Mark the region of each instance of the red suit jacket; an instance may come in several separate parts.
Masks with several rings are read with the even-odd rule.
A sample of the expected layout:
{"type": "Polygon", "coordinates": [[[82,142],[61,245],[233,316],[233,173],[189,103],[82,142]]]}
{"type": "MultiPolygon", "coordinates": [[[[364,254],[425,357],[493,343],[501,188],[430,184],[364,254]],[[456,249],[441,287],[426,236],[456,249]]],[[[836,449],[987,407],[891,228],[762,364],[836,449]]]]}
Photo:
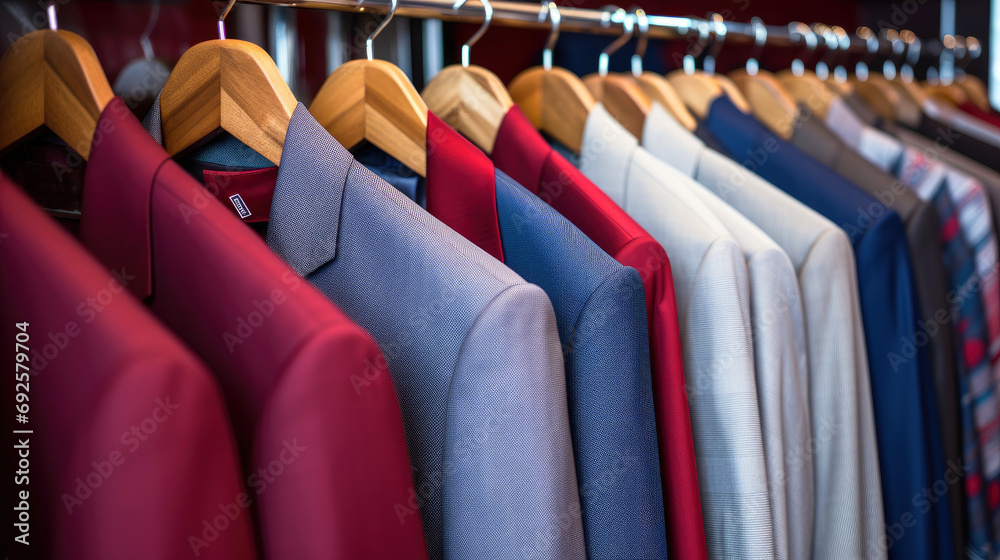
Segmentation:
{"type": "MultiPolygon", "coordinates": [[[[149,308],[207,364],[222,388],[239,448],[250,501],[244,511],[256,513],[264,558],[427,558],[420,522],[399,523],[396,512],[415,496],[399,408],[386,362],[371,337],[271,252],[267,244],[170,159],[117,97],[103,110],[86,167],[79,234],[84,245],[109,269],[130,271],[129,292],[148,303],[149,308]]],[[[217,546],[199,532],[201,556],[217,546]]]]}
{"type": "MultiPolygon", "coordinates": [[[[224,515],[211,545],[199,558],[215,559],[252,558],[256,555],[250,515],[218,509],[244,491],[234,439],[219,388],[202,363],[193,356],[122,286],[131,282],[132,270],[119,268],[111,274],[15,186],[0,175],[0,330],[5,338],[1,355],[9,369],[16,370],[23,385],[16,388],[14,371],[3,388],[27,394],[27,424],[15,424],[12,429],[34,432],[16,435],[3,446],[25,460],[17,480],[8,479],[3,487],[19,492],[12,506],[22,503],[21,491],[27,490],[28,546],[9,544],[12,556],[74,560],[170,560],[195,557],[188,538],[200,534],[218,515],[224,515]],[[15,349],[30,358],[17,362],[15,349]],[[24,341],[24,347],[14,349],[17,340],[24,341]]],[[[16,411],[10,404],[8,423],[16,411]]]]}

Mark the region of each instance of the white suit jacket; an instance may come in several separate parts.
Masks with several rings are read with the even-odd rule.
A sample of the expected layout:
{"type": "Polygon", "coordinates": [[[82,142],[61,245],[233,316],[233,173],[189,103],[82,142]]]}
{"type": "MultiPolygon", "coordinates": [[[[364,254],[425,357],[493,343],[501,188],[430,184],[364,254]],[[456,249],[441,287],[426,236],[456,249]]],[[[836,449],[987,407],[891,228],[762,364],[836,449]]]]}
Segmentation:
{"type": "MultiPolygon", "coordinates": [[[[846,234],[836,225],[734,161],[705,146],[700,140],[679,125],[656,103],[644,124],[643,145],[652,153],[700,182],[758,227],[785,251],[795,268],[802,297],[806,337],[809,404],[812,434],[806,449],[786,451],[785,472],[794,472],[804,457],[812,458],[814,475],[811,557],[817,560],[850,558],[885,559],[886,552],[879,543],[884,531],[884,518],[868,364],[863,332],[853,250],[846,234]]],[[[808,536],[796,518],[799,505],[788,504],[790,558],[800,558],[808,536]]]]}
{"type": "Polygon", "coordinates": [[[766,471],[755,378],[751,331],[749,282],[746,263],[739,245],[713,213],[690,192],[692,180],[650,155],[599,103],[589,115],[584,136],[579,169],[621,206],[660,243],[668,253],[674,277],[700,489],[709,556],[713,558],[773,559],[775,554],[766,471]]]}

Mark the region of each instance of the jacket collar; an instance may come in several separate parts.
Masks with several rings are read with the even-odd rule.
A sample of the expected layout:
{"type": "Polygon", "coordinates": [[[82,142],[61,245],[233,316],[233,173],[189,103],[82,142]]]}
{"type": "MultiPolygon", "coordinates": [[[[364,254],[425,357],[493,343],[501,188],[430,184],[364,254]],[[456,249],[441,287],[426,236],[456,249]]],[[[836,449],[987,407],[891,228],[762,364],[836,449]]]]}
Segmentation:
{"type": "Polygon", "coordinates": [[[581,150],[579,168],[592,182],[600,187],[618,205],[624,207],[628,174],[633,156],[638,148],[638,140],[613,118],[601,103],[597,103],[587,117],[581,150]]]}
{"type": "Polygon", "coordinates": [[[705,149],[705,145],[703,141],[686,129],[657,102],[653,102],[644,124],[642,138],[642,146],[659,159],[670,164],[688,176],[695,176],[701,156],[705,149]]]}
{"type": "Polygon", "coordinates": [[[429,112],[427,134],[427,173],[426,188],[427,210],[434,216],[503,263],[503,255],[496,198],[496,170],[492,161],[482,152],[435,115],[429,112]]]}
{"type": "Polygon", "coordinates": [[[505,116],[501,124],[492,153],[492,158],[497,167],[504,170],[511,178],[532,192],[536,194],[541,183],[546,163],[554,150],[524,115],[517,105],[513,105],[505,116]]]}
{"type": "Polygon", "coordinates": [[[336,257],[343,195],[351,165],[358,165],[351,154],[330,135],[311,115],[301,102],[293,112],[286,135],[272,201],[267,236],[267,244],[301,275],[306,276],[336,257]]]}
{"type": "Polygon", "coordinates": [[[80,231],[81,240],[101,262],[132,277],[127,286],[141,300],[153,294],[152,278],[151,207],[153,183],[160,167],[169,157],[140,124],[120,97],[116,97],[104,108],[95,130],[90,158],[87,165],[82,200],[80,231]]]}

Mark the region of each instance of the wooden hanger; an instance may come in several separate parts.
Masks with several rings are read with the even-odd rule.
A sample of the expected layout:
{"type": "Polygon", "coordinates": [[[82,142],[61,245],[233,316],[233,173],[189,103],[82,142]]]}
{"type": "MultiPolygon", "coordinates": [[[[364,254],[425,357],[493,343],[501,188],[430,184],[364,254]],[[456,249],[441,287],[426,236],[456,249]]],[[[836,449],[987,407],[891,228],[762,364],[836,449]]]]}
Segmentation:
{"type": "Polygon", "coordinates": [[[868,76],[866,80],[862,81],[855,76],[850,79],[857,93],[873,111],[882,118],[893,122],[897,121],[897,106],[902,103],[899,92],[893,88],[884,77],[879,74],[873,73],[868,76]]]}
{"type": "Polygon", "coordinates": [[[584,77],[583,81],[595,99],[601,101],[610,114],[624,126],[635,138],[641,138],[645,119],[651,107],[651,103],[636,82],[624,76],[608,74],[609,57],[632,38],[635,16],[619,8],[613,15],[609,10],[605,12],[607,18],[612,20],[621,15],[623,22],[623,34],[602,50],[599,59],[599,72],[584,77]]]}
{"type": "Polygon", "coordinates": [[[831,102],[838,96],[838,91],[830,87],[828,82],[821,81],[812,70],[802,70],[802,75],[797,75],[789,69],[778,72],[775,78],[788,94],[796,101],[805,105],[815,114],[821,118],[824,118],[831,102]]]}
{"type": "Polygon", "coordinates": [[[745,69],[737,69],[729,73],[729,77],[733,80],[749,101],[754,116],[780,137],[787,140],[791,138],[798,115],[798,110],[795,100],[769,72],[759,69],[756,75],[752,75],[745,69]]]}
{"type": "Polygon", "coordinates": [[[954,83],[948,85],[940,84],[931,84],[925,81],[920,84],[921,89],[932,98],[948,104],[952,106],[956,106],[966,102],[969,98],[965,90],[954,83]]]}
{"type": "Polygon", "coordinates": [[[403,71],[387,61],[373,59],[372,41],[388,24],[396,11],[397,1],[391,0],[390,12],[366,41],[367,59],[352,60],[339,67],[327,78],[310,107],[310,112],[341,144],[350,149],[363,140],[367,140],[421,176],[426,177],[426,145],[428,108],[403,71]]]}
{"type": "Polygon", "coordinates": [[[685,105],[678,93],[665,77],[648,71],[644,71],[638,76],[633,78],[641,90],[651,102],[661,104],[686,130],[693,131],[697,128],[697,121],[685,105]]]}
{"type": "Polygon", "coordinates": [[[962,78],[954,83],[966,94],[968,99],[978,106],[981,110],[988,111],[992,111],[989,100],[986,87],[979,77],[969,74],[965,74],[962,78]]]}
{"type": "Polygon", "coordinates": [[[636,51],[632,56],[632,74],[628,79],[636,84],[640,90],[651,103],[657,102],[673,116],[677,122],[690,131],[694,131],[698,123],[685,106],[680,97],[666,78],[657,74],[643,70],[643,60],[648,42],[648,18],[643,9],[636,9],[634,13],[636,18],[636,28],[639,34],[636,51]]]}
{"type": "MultiPolygon", "coordinates": [[[[695,69],[696,58],[693,53],[698,51],[703,53],[712,40],[711,24],[703,21],[698,27],[698,41],[690,47],[685,57],[685,68],[672,71],[665,76],[686,107],[699,119],[707,118],[712,102],[725,95],[744,113],[750,113],[750,105],[737,86],[725,77],[718,79],[703,71],[695,69]]],[[[720,16],[714,25],[722,25],[720,16]]]]}
{"type": "Polygon", "coordinates": [[[596,102],[585,84],[576,76],[565,69],[553,68],[551,63],[552,49],[558,37],[560,16],[554,1],[543,6],[550,19],[552,26],[543,55],[543,65],[527,69],[516,76],[511,82],[508,89],[512,98],[536,128],[548,134],[572,151],[578,153],[582,146],[583,135],[588,115],[596,102]]]}
{"type": "Polygon", "coordinates": [[[280,161],[286,132],[297,102],[269,55],[261,48],[250,42],[225,38],[224,19],[236,0],[232,0],[219,18],[220,39],[202,42],[187,50],[178,61],[160,95],[164,147],[170,155],[175,155],[213,136],[221,129],[277,165],[280,161]]]}
{"type": "Polygon", "coordinates": [[[4,84],[0,91],[0,150],[6,149],[31,135],[43,126],[47,127],[85,160],[89,158],[94,133],[102,111],[113,97],[112,89],[91,46],[77,34],[57,29],[54,5],[50,4],[48,11],[51,29],[35,31],[22,36],[9,47],[0,61],[0,83],[4,84]]]}
{"type": "MultiPolygon", "coordinates": [[[[423,90],[422,97],[431,111],[490,155],[504,118],[514,102],[499,78],[487,69],[469,64],[471,46],[484,34],[492,18],[493,9],[488,0],[480,0],[485,10],[484,22],[477,32],[462,46],[462,65],[449,65],[438,73],[423,90]]],[[[466,1],[462,0],[454,9],[461,7],[466,1]]]]}

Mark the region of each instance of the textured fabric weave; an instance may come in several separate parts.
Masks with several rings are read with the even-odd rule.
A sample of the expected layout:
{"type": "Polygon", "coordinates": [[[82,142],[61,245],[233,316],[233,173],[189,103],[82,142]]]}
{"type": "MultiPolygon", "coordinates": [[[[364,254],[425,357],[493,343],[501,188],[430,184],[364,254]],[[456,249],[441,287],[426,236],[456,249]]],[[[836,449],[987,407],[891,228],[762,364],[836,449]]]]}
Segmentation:
{"type": "MultiPolygon", "coordinates": [[[[15,403],[12,390],[30,391],[29,423],[13,424],[14,408],[5,428],[34,432],[14,434],[2,456],[12,467],[25,456],[31,463],[5,485],[5,495],[14,509],[22,501],[7,490],[26,490],[22,483],[11,484],[16,477],[30,482],[28,546],[16,556],[60,560],[151,560],[256,558],[252,519],[245,513],[227,522],[228,530],[218,533],[210,546],[192,548],[189,537],[202,538],[203,524],[219,514],[219,503],[229,503],[246,490],[242,481],[234,438],[220,390],[204,366],[125,289],[133,276],[128,269],[116,268],[111,274],[4,176],[0,176],[0,314],[9,340],[0,353],[11,371],[3,392],[6,402],[15,403]],[[15,352],[26,352],[30,361],[15,360],[15,352]]],[[[8,529],[8,539],[21,533],[8,529]]]]}
{"type": "Polygon", "coordinates": [[[561,215],[496,168],[485,155],[434,115],[429,113],[427,139],[428,150],[426,190],[428,210],[453,229],[497,257],[526,280],[544,289],[553,303],[564,354],[570,416],[588,555],[595,558],[666,558],[666,540],[648,352],[648,341],[643,286],[637,271],[618,264],[561,215]]]}
{"type": "Polygon", "coordinates": [[[568,161],[551,147],[517,107],[513,106],[504,118],[493,149],[492,158],[496,166],[554,208],[621,264],[635,268],[641,276],[645,292],[654,398],[667,529],[667,546],[670,557],[697,560],[707,557],[688,402],[685,382],[674,286],[669,257],[661,246],[614,202],[568,161]]]}
{"type": "Polygon", "coordinates": [[[555,316],[545,293],[454,232],[352,158],[300,105],[293,115],[286,137],[267,236],[270,246],[374,336],[386,357],[399,398],[416,485],[411,500],[395,506],[401,522],[414,522],[419,504],[431,558],[584,558],[584,540],[566,397],[566,381],[555,316]]]}
{"type": "MultiPolygon", "coordinates": [[[[809,406],[806,344],[801,296],[793,266],[784,251],[760,229],[706,188],[698,184],[692,191],[719,219],[739,242],[746,258],[749,276],[756,380],[768,473],[772,520],[775,536],[776,558],[808,559],[811,555],[814,508],[814,482],[812,457],[800,452],[808,448],[812,429],[809,406]]],[[[695,173],[705,145],[682,127],[656,102],[644,124],[642,143],[650,152],[689,176],[695,173]]]]}
{"type": "Polygon", "coordinates": [[[745,261],[739,246],[715,216],[688,191],[690,179],[653,157],[598,103],[587,118],[579,169],[661,243],[670,257],[675,282],[698,472],[709,558],[773,558],[775,554],[766,469],[754,372],[748,277],[745,261]]]}
{"type": "Polygon", "coordinates": [[[884,504],[887,526],[914,517],[913,527],[888,543],[888,555],[893,558],[928,558],[941,553],[952,554],[954,549],[950,538],[950,521],[944,528],[930,529],[939,520],[935,509],[948,507],[947,502],[940,501],[918,516],[912,513],[912,498],[933,483],[940,459],[933,454],[935,434],[932,428],[939,424],[933,394],[933,379],[921,345],[913,353],[904,349],[918,328],[911,268],[902,222],[896,212],[887,210],[852,184],[787,143],[775,137],[751,116],[741,112],[725,97],[714,101],[706,122],[734,158],[746,158],[743,164],[839,224],[850,236],[854,245],[865,338],[867,346],[878,442],[884,504]],[[868,212],[869,207],[878,209],[874,214],[868,212]]]}

